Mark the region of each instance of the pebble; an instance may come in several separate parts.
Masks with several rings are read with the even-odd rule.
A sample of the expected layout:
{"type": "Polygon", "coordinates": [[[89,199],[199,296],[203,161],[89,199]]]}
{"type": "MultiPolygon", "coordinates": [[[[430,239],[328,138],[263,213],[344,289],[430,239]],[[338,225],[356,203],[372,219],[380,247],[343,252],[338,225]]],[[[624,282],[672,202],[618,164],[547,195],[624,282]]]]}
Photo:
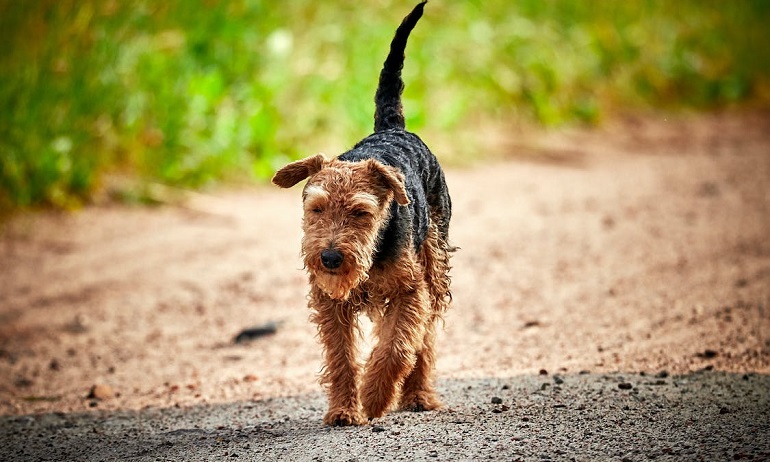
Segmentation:
{"type": "Polygon", "coordinates": [[[275,334],[279,328],[280,322],[272,321],[262,325],[242,330],[234,339],[233,342],[237,344],[245,343],[258,338],[275,334]]]}
{"type": "Polygon", "coordinates": [[[491,403],[494,404],[502,404],[502,402],[503,402],[501,398],[495,396],[491,398],[491,403]]]}
{"type": "Polygon", "coordinates": [[[548,373],[546,369],[540,369],[539,374],[540,375],[548,375],[548,373]]]}
{"type": "Polygon", "coordinates": [[[702,352],[696,354],[696,356],[707,359],[710,359],[715,357],[718,356],[718,352],[714,350],[708,349],[707,349],[702,352]]]}
{"type": "Polygon", "coordinates": [[[26,388],[32,386],[34,383],[34,381],[26,377],[20,377],[15,380],[14,381],[14,385],[18,388],[26,388]]]}
{"type": "Polygon", "coordinates": [[[376,432],[374,433],[380,432],[384,432],[385,430],[385,428],[384,427],[375,425],[376,426],[372,426],[372,432],[376,432]]]}
{"type": "Polygon", "coordinates": [[[115,396],[115,391],[111,386],[103,384],[94,384],[91,388],[87,398],[92,399],[102,400],[111,398],[115,396]]]}
{"type": "Polygon", "coordinates": [[[623,382],[618,384],[618,388],[622,389],[623,390],[629,390],[633,388],[633,386],[632,384],[627,382],[623,382]]]}
{"type": "Polygon", "coordinates": [[[564,382],[564,381],[560,376],[556,375],[553,378],[554,382],[557,384],[563,384],[564,382]]]}

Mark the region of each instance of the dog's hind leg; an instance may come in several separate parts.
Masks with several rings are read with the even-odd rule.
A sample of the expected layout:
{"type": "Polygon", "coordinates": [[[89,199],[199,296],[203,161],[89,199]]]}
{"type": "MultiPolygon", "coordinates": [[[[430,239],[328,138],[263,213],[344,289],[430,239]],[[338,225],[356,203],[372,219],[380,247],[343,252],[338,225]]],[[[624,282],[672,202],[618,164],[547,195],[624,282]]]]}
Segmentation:
{"type": "Polygon", "coordinates": [[[400,409],[418,412],[422,411],[433,410],[441,407],[441,403],[433,387],[432,378],[435,361],[435,332],[436,326],[435,322],[431,322],[427,327],[423,342],[422,348],[417,354],[417,359],[414,368],[407,377],[402,387],[402,392],[399,407],[400,409]]]}
{"type": "Polygon", "coordinates": [[[450,280],[448,273],[450,268],[449,262],[450,248],[443,238],[438,226],[439,221],[432,217],[428,237],[422,246],[419,259],[424,269],[425,278],[430,297],[431,307],[431,313],[426,326],[426,332],[422,343],[422,347],[417,353],[417,360],[414,368],[404,383],[399,407],[405,410],[420,411],[438,409],[441,403],[433,386],[433,375],[435,364],[435,354],[436,326],[447,309],[451,298],[449,286],[450,280]]]}

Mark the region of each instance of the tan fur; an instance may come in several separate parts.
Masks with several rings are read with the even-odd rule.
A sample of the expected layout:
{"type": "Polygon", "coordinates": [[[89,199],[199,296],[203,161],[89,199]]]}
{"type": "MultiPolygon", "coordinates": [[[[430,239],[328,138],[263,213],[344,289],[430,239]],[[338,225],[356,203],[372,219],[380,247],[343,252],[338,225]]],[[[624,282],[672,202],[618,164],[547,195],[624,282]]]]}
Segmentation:
{"type": "Polygon", "coordinates": [[[427,238],[418,253],[411,247],[403,248],[396,260],[375,264],[373,258],[379,228],[387,220],[392,200],[404,205],[409,203],[402,174],[395,169],[372,160],[353,163],[335,160],[328,161],[316,156],[290,164],[277,172],[273,182],[280,186],[289,187],[309,176],[303,192],[304,204],[302,252],[311,285],[309,303],[324,351],[324,367],[321,380],[327,391],[330,406],[323,421],[329,425],[359,425],[372,418],[380,417],[396,404],[401,408],[416,411],[436,409],[441,405],[431,380],[435,362],[434,344],[437,324],[452,298],[449,289],[449,245],[440,239],[436,224],[438,217],[432,217],[427,238]],[[357,317],[362,311],[374,321],[374,332],[378,341],[364,367],[357,360],[356,340],[359,331],[357,317]],[[321,252],[332,247],[339,250],[344,257],[340,267],[329,271],[321,262],[321,252]]]}

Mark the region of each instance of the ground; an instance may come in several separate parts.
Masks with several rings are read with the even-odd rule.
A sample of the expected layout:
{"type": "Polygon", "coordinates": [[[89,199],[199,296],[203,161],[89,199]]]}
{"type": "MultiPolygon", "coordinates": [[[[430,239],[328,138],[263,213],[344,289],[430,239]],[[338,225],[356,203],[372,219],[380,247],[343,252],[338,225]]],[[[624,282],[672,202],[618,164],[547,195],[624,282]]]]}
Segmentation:
{"type": "MultiPolygon", "coordinates": [[[[694,397],[707,391],[717,414],[731,418],[732,431],[757,435],[743,446],[715,439],[712,445],[726,456],[770,457],[768,434],[770,346],[770,114],[730,113],[702,116],[629,117],[594,130],[575,129],[527,136],[520,129],[499,138],[493,149],[503,154],[465,168],[447,168],[447,179],[455,208],[449,237],[460,248],[453,260],[453,302],[439,337],[437,379],[447,407],[436,413],[390,415],[374,426],[331,433],[321,427],[324,400],[317,382],[321,358],[314,327],[308,322],[306,278],[300,260],[300,191],[265,187],[190,196],[183,203],[152,208],[100,204],[72,214],[40,213],[19,215],[3,225],[0,252],[0,427],[21,461],[26,432],[89,431],[112,418],[123,423],[103,430],[126,444],[127,435],[144,434],[137,441],[162,447],[164,434],[182,449],[190,441],[223,438],[240,445],[270,439],[271,445],[312,434],[324,441],[383,432],[396,440],[412,437],[411,422],[451,436],[458,420],[475,434],[493,430],[504,418],[517,420],[504,436],[508,443],[555,431],[553,413],[567,396],[572,419],[582,412],[574,403],[606,400],[604,411],[593,408],[602,428],[618,420],[617,412],[632,403],[669,407],[670,419],[697,419],[703,403],[692,397],[674,410],[670,398],[689,382],[694,397]],[[273,322],[276,333],[237,345],[232,340],[242,329],[273,322]],[[478,413],[486,413],[490,426],[479,425],[478,413]],[[490,404],[491,397],[503,397],[503,404],[490,404]],[[222,420],[208,429],[213,414],[222,420]]],[[[655,450],[662,456],[687,449],[665,444],[655,450]]],[[[580,453],[591,459],[610,454],[593,447],[580,453]]],[[[440,459],[470,457],[475,452],[436,454],[440,459]]],[[[360,458],[389,458],[386,453],[352,452],[360,458]]],[[[626,442],[650,448],[649,441],[626,442]]]]}

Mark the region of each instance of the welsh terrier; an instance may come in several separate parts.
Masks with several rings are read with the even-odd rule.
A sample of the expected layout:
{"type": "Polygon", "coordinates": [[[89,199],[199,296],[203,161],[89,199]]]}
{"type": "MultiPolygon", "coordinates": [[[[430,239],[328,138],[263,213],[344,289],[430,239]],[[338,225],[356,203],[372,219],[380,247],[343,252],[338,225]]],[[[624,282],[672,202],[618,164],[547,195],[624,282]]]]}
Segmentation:
{"type": "Polygon", "coordinates": [[[327,391],[329,404],[323,423],[334,426],[358,425],[385,414],[397,401],[400,409],[416,411],[433,410],[441,405],[432,383],[436,326],[450,303],[449,257],[454,248],[448,244],[448,230],[451,214],[451,202],[443,173],[435,157],[417,135],[406,131],[401,99],[404,84],[401,75],[408,36],[422,15],[425,2],[421,2],[403,21],[397,29],[381,72],[375,98],[374,133],[334,160],[326,160],[321,154],[291,163],[277,171],[272,182],[286,189],[307,178],[303,193],[303,226],[302,253],[310,284],[309,304],[324,350],[324,365],[321,380],[327,391]],[[363,368],[358,359],[358,315],[362,311],[372,319],[377,343],[363,368]]]}

